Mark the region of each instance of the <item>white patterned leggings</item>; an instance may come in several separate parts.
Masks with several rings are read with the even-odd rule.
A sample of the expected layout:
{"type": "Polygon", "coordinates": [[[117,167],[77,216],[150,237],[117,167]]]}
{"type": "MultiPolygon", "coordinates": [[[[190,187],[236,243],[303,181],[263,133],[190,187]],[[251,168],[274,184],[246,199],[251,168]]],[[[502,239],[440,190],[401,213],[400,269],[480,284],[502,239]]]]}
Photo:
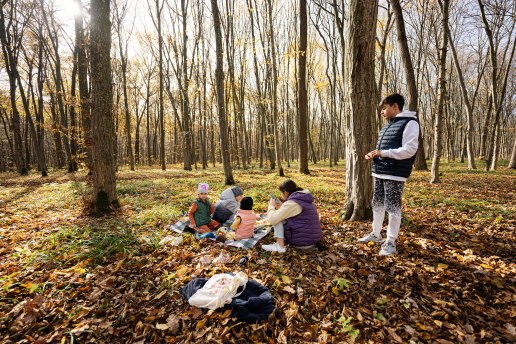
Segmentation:
{"type": "Polygon", "coordinates": [[[388,214],[387,240],[394,242],[397,239],[401,223],[402,207],[402,195],[405,182],[378,178],[374,177],[374,190],[372,203],[373,213],[373,221],[372,225],[373,229],[373,233],[378,237],[381,233],[386,210],[388,214]]]}

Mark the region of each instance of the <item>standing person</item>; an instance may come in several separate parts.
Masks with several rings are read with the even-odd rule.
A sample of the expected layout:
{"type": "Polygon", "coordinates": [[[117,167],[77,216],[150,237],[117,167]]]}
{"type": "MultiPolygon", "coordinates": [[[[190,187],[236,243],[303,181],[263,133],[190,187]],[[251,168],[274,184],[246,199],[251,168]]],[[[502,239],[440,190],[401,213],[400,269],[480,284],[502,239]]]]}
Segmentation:
{"type": "Polygon", "coordinates": [[[243,196],[243,190],[238,186],[234,186],[227,189],[221,193],[220,198],[215,204],[215,211],[212,218],[221,224],[228,223],[233,223],[241,200],[243,196]]]}
{"type": "Polygon", "coordinates": [[[214,211],[214,207],[211,203],[208,197],[209,186],[205,183],[199,183],[197,191],[197,197],[192,204],[188,212],[188,217],[190,221],[190,227],[202,233],[208,233],[212,229],[214,229],[221,225],[216,221],[211,219],[211,215],[214,211]]]}
{"type": "Polygon", "coordinates": [[[269,202],[266,217],[270,224],[274,226],[274,235],[276,242],[272,244],[262,246],[263,250],[282,253],[286,252],[286,248],[285,244],[289,244],[298,248],[304,249],[309,248],[321,241],[322,237],[322,231],[318,213],[316,208],[313,203],[314,198],[308,190],[298,187],[294,181],[290,180],[285,180],[279,187],[283,197],[284,202],[278,202],[272,197],[269,202]]]}
{"type": "Polygon", "coordinates": [[[381,231],[386,210],[388,214],[387,240],[382,244],[379,255],[386,256],[396,253],[396,243],[401,222],[402,208],[402,195],[405,182],[410,175],[415,160],[418,147],[419,124],[415,112],[407,110],[403,111],[405,101],[402,95],[394,93],[388,96],[381,101],[381,115],[388,120],[387,124],[381,129],[375,150],[368,153],[364,158],[372,161],[372,175],[374,179],[374,190],[372,203],[373,215],[372,232],[359,239],[358,242],[383,242],[381,231]]]}

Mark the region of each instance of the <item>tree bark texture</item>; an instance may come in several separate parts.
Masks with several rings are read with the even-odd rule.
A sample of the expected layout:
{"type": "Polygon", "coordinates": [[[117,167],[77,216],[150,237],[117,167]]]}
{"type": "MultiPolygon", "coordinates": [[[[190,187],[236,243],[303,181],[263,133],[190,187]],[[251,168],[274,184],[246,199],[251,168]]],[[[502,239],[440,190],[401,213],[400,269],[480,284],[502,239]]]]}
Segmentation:
{"type": "Polygon", "coordinates": [[[19,112],[17,108],[16,97],[16,88],[17,72],[15,57],[11,48],[15,45],[12,41],[15,37],[9,32],[7,32],[7,27],[11,27],[12,23],[6,23],[6,16],[3,11],[7,11],[7,17],[12,18],[13,5],[11,2],[9,6],[7,6],[4,1],[1,5],[0,16],[0,40],[2,44],[2,50],[9,80],[10,101],[12,110],[11,123],[13,133],[14,149],[15,151],[14,158],[17,169],[20,175],[28,175],[28,170],[26,164],[25,156],[23,153],[23,143],[21,131],[21,122],[19,112]]]}
{"type": "Polygon", "coordinates": [[[451,50],[455,68],[457,72],[462,97],[466,110],[467,118],[466,141],[466,150],[468,158],[468,169],[476,169],[473,146],[472,140],[474,127],[473,126],[473,107],[470,102],[466,85],[460,64],[458,58],[455,46],[453,39],[450,34],[449,25],[445,28],[449,37],[449,42],[451,50]]]}
{"type": "Polygon", "coordinates": [[[82,8],[82,4],[81,0],[74,0],[81,11],[75,15],[75,41],[77,52],[78,80],[79,85],[80,107],[80,112],[83,141],[83,149],[85,156],[84,160],[89,174],[92,174],[92,168],[91,147],[92,143],[90,98],[88,80],[88,63],[86,55],[86,44],[84,34],[82,8]]]}
{"type": "MultiPolygon", "coordinates": [[[[52,45],[54,56],[54,71],[53,75],[54,79],[55,94],[59,113],[59,120],[56,124],[59,131],[61,132],[68,164],[68,172],[74,172],[74,162],[73,164],[70,143],[70,132],[68,126],[68,116],[65,109],[65,104],[64,97],[65,93],[61,68],[61,59],[59,49],[59,38],[57,29],[56,29],[54,20],[52,16],[43,16],[44,22],[47,28],[48,33],[52,45]],[[52,26],[50,25],[49,18],[52,20],[52,26]]],[[[46,11],[43,0],[40,0],[41,10],[46,11]]]]}
{"type": "Polygon", "coordinates": [[[299,148],[299,172],[305,174],[309,174],[308,161],[308,102],[306,73],[307,55],[306,57],[307,49],[308,24],[307,21],[307,0],[300,0],[299,4],[300,14],[300,44],[298,54],[299,71],[298,78],[298,126],[299,148]]]}
{"type": "Polygon", "coordinates": [[[346,187],[346,201],[344,219],[353,221],[372,219],[372,195],[373,185],[370,170],[370,164],[363,158],[374,146],[372,131],[376,129],[374,124],[376,109],[374,65],[375,57],[375,36],[378,7],[378,1],[371,1],[351,0],[349,7],[349,25],[347,35],[348,47],[346,57],[349,84],[348,91],[350,106],[348,138],[347,155],[350,159],[347,164],[346,187]]]}
{"type": "Polygon", "coordinates": [[[155,3],[156,7],[157,25],[158,34],[159,64],[159,110],[158,116],[160,135],[160,164],[163,171],[167,170],[166,169],[165,154],[165,139],[164,116],[164,101],[163,92],[164,88],[163,81],[164,76],[163,73],[163,39],[161,23],[162,21],[161,15],[164,4],[163,1],[160,5],[159,0],[156,0],[155,3]]]}
{"type": "Polygon", "coordinates": [[[127,79],[128,56],[127,49],[127,41],[124,45],[122,34],[123,27],[122,23],[125,17],[126,11],[126,7],[119,8],[118,4],[115,9],[116,14],[115,18],[116,22],[116,29],[118,37],[118,42],[121,64],[122,89],[123,93],[124,101],[125,137],[126,135],[126,149],[129,160],[130,170],[133,171],[135,170],[134,156],[132,146],[131,114],[129,107],[129,103],[127,79]]]}
{"type": "Polygon", "coordinates": [[[271,54],[271,59],[270,64],[272,71],[272,117],[274,137],[274,142],[276,166],[278,176],[284,177],[284,173],[282,165],[282,157],[280,143],[280,139],[278,125],[278,107],[277,92],[278,82],[277,69],[276,50],[276,46],[274,37],[273,20],[273,6],[274,2],[271,0],[267,0],[268,8],[268,16],[269,34],[271,54]]]}
{"type": "MultiPolygon", "coordinates": [[[[496,145],[497,135],[503,101],[507,84],[508,75],[511,68],[511,63],[514,55],[516,44],[516,39],[513,38],[511,53],[507,63],[508,67],[505,71],[505,76],[502,76],[503,70],[499,69],[499,65],[497,60],[498,56],[498,52],[497,45],[495,46],[493,34],[485,12],[485,7],[482,0],[478,0],[479,7],[490,49],[489,55],[490,55],[492,71],[492,78],[490,86],[494,113],[494,118],[492,121],[492,127],[491,134],[489,138],[489,142],[485,141],[486,149],[487,147],[485,158],[486,165],[485,170],[495,170],[496,166],[496,145]],[[500,87],[499,82],[503,85],[500,87]]],[[[510,38],[509,40],[507,44],[510,44],[510,38]]]]}
{"type": "MultiPolygon", "coordinates": [[[[402,9],[400,2],[400,0],[390,0],[396,20],[396,23],[398,35],[398,42],[400,47],[402,60],[405,73],[409,96],[408,109],[416,112],[419,118],[419,100],[418,91],[412,60],[409,49],[402,9]]],[[[425,157],[422,133],[420,129],[418,141],[419,141],[415,164],[414,165],[416,170],[427,170],[427,166],[425,157]]]]}
{"type": "Polygon", "coordinates": [[[115,134],[112,110],[113,110],[113,95],[110,53],[111,43],[110,0],[92,0],[90,12],[91,16],[91,41],[90,46],[91,68],[92,121],[92,151],[93,173],[92,177],[93,185],[93,193],[92,202],[96,212],[107,212],[110,206],[118,206],[116,190],[116,170],[114,145],[115,134]]]}
{"type": "Polygon", "coordinates": [[[188,90],[189,87],[187,49],[187,42],[188,38],[187,33],[187,0],[181,0],[181,12],[183,31],[182,39],[183,41],[181,54],[182,66],[182,82],[180,79],[180,83],[182,104],[181,108],[182,112],[183,132],[183,154],[184,170],[192,170],[192,161],[195,155],[192,148],[192,127],[190,117],[190,110],[188,90]]]}
{"type": "Polygon", "coordinates": [[[216,69],[215,73],[217,93],[217,99],[219,123],[220,133],[219,132],[222,161],[224,172],[224,185],[233,185],[234,183],[231,164],[228,137],[228,125],[225,111],[224,90],[223,52],[221,26],[219,8],[218,10],[217,0],[211,0],[211,6],[213,15],[216,43],[216,69]]]}
{"type": "Polygon", "coordinates": [[[448,34],[446,27],[448,27],[449,11],[449,0],[440,0],[439,2],[441,6],[442,18],[442,28],[443,28],[441,45],[439,57],[439,76],[438,80],[439,84],[438,101],[438,105],[435,116],[434,127],[434,151],[431,170],[431,183],[436,183],[440,182],[439,177],[440,158],[442,151],[442,121],[445,109],[446,91],[446,60],[447,56],[448,34]]]}
{"type": "Polygon", "coordinates": [[[514,139],[514,143],[513,147],[510,161],[508,167],[511,169],[516,169],[516,136],[514,139]]]}

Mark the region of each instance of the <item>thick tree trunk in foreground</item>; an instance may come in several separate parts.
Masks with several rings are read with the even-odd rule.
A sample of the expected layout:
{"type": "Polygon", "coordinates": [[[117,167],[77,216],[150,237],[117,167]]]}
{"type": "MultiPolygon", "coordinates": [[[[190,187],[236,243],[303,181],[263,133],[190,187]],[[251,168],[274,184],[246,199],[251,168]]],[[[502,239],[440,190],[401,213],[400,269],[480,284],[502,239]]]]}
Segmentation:
{"type": "Polygon", "coordinates": [[[346,198],[345,213],[343,219],[352,221],[372,219],[372,206],[371,206],[373,186],[370,171],[370,164],[363,157],[374,148],[374,141],[372,135],[376,111],[374,66],[375,52],[375,34],[378,9],[377,1],[352,0],[349,7],[348,48],[346,57],[349,79],[348,91],[350,103],[350,122],[347,152],[348,159],[346,169],[346,198]]]}
{"type": "Polygon", "coordinates": [[[92,146],[93,172],[93,195],[92,199],[94,210],[99,213],[108,211],[111,205],[118,206],[116,190],[116,183],[114,147],[115,134],[112,111],[113,105],[113,97],[110,54],[111,42],[110,0],[91,0],[91,37],[90,54],[91,58],[92,108],[92,135],[93,139],[92,146]]]}

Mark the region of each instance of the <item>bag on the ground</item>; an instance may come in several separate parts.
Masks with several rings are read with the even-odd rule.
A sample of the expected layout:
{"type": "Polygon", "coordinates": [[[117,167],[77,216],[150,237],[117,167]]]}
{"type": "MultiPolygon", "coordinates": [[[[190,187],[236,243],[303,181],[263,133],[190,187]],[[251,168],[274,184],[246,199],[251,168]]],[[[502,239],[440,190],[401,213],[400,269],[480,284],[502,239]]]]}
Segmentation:
{"type": "MultiPolygon", "coordinates": [[[[221,308],[221,310],[232,309],[231,316],[247,323],[255,323],[261,321],[267,320],[270,315],[275,309],[275,302],[268,288],[264,286],[255,280],[249,279],[245,286],[245,288],[241,294],[234,297],[230,303],[221,308]]],[[[192,295],[193,295],[207,283],[208,279],[204,278],[194,278],[181,288],[180,293],[184,299],[188,301],[192,295]]]]}
{"type": "Polygon", "coordinates": [[[240,295],[243,291],[243,288],[237,295],[238,288],[242,286],[245,288],[248,278],[244,272],[239,272],[235,275],[227,274],[216,274],[211,277],[201,289],[197,290],[188,300],[189,304],[201,308],[207,308],[212,310],[220,308],[227,304],[231,303],[233,297],[240,295]]]}

